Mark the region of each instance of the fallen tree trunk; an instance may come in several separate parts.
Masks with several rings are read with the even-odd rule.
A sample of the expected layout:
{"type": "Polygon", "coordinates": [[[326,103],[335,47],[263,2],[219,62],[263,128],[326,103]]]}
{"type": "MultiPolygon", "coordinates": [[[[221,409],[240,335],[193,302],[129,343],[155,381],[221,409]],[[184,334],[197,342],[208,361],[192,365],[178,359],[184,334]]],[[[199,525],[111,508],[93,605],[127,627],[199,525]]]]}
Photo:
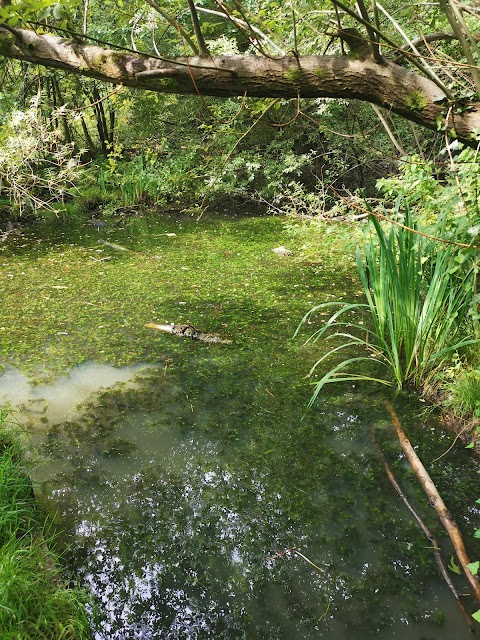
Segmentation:
{"type": "Polygon", "coordinates": [[[392,423],[395,428],[401,446],[404,453],[411,465],[424,490],[427,495],[430,505],[434,507],[451,540],[461,567],[469,583],[476,600],[480,603],[480,583],[467,566],[470,562],[463,540],[461,533],[451,514],[448,510],[436,487],[420,459],[417,455],[410,442],[391,403],[386,400],[385,405],[391,417],[392,423]]]}
{"type": "Polygon", "coordinates": [[[477,140],[474,132],[480,128],[480,101],[459,102],[462,108],[454,108],[445,93],[430,79],[385,59],[379,62],[372,58],[358,59],[341,55],[288,55],[277,58],[249,55],[236,55],[179,57],[170,59],[133,52],[126,53],[90,44],[78,38],[61,38],[47,33],[39,34],[31,30],[8,27],[0,24],[0,55],[101,80],[110,83],[163,93],[227,97],[239,96],[279,98],[341,98],[362,100],[384,108],[422,126],[437,131],[440,127],[463,143],[476,148],[477,140]]]}
{"type": "Polygon", "coordinates": [[[197,329],[193,325],[187,324],[158,324],[151,322],[145,324],[145,327],[155,330],[173,334],[182,337],[187,337],[205,342],[214,343],[231,344],[233,340],[225,339],[215,334],[211,334],[205,333],[197,329]]]}

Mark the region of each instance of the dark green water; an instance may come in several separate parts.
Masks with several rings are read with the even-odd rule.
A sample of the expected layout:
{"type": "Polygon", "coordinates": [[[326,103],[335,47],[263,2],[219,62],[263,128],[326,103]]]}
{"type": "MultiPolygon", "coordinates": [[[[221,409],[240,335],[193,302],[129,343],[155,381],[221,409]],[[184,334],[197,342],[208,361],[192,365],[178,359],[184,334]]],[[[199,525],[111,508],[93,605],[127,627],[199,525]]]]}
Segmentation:
{"type": "MultiPolygon", "coordinates": [[[[219,218],[199,221],[172,219],[109,231],[108,240],[134,248],[137,253],[98,253],[95,233],[80,226],[56,233],[50,228],[33,229],[6,246],[2,279],[5,293],[3,362],[34,377],[35,386],[11,368],[0,381],[0,395],[24,406],[24,419],[31,432],[39,492],[64,533],[70,564],[95,597],[94,638],[100,640],[237,638],[363,640],[381,638],[460,640],[471,636],[439,574],[429,545],[391,487],[369,437],[374,428],[404,489],[439,538],[443,536],[396,444],[384,407],[384,391],[368,386],[331,387],[307,416],[303,417],[311,390],[304,378],[322,347],[301,348],[302,339],[291,339],[298,322],[312,304],[338,297],[352,299],[358,289],[351,267],[335,264],[325,249],[321,265],[275,256],[270,249],[283,244],[298,250],[276,218],[219,218]],[[204,344],[146,331],[144,322],[188,322],[234,339],[233,345],[204,344]],[[17,286],[37,292],[34,300],[18,296],[17,286]],[[146,362],[147,369],[111,369],[146,362]]],[[[410,435],[471,545],[479,514],[475,506],[477,470],[465,452],[454,453],[428,466],[452,442],[414,399],[393,398],[410,435]]],[[[445,541],[447,563],[451,549],[445,541]]]]}

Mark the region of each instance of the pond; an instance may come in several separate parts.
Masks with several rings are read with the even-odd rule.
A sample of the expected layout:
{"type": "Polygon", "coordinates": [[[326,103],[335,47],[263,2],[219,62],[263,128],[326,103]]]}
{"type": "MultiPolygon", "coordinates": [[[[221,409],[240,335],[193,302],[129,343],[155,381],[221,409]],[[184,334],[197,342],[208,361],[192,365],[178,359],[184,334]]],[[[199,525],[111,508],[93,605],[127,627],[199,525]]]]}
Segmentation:
{"type": "MultiPolygon", "coordinates": [[[[37,494],[54,517],[66,548],[69,565],[93,597],[92,627],[95,640],[236,638],[360,640],[373,638],[444,639],[471,637],[451,594],[439,574],[430,545],[390,485],[370,438],[373,429],[406,493],[445,548],[446,563],[452,552],[397,446],[384,405],[385,391],[369,385],[328,387],[312,410],[304,414],[312,389],[305,377],[323,345],[301,345],[322,319],[315,317],[299,338],[292,337],[300,319],[313,304],[334,299],[354,299],[360,295],[352,264],[331,246],[318,246],[318,261],[311,265],[299,257],[300,239],[289,236],[280,218],[219,216],[196,220],[185,217],[136,219],[97,230],[85,224],[38,225],[13,236],[2,247],[2,282],[0,403],[19,407],[18,417],[30,434],[32,468],[37,494]],[[186,322],[233,340],[232,344],[208,344],[150,331],[143,326],[148,322],[186,322]],[[293,250],[293,256],[278,256],[271,250],[282,244],[293,250]],[[97,240],[128,248],[122,252],[97,240]]],[[[469,543],[478,524],[476,464],[459,448],[432,464],[453,440],[417,399],[390,394],[411,437],[469,543]]]]}

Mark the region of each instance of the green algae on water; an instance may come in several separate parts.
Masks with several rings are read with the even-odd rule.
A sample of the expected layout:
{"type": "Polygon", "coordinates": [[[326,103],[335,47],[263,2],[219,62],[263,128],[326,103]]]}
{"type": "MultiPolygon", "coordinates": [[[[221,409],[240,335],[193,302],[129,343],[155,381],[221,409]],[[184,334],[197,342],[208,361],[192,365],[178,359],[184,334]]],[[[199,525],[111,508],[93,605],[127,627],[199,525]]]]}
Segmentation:
{"type": "MultiPolygon", "coordinates": [[[[354,640],[392,637],[462,639],[463,622],[439,581],[431,551],[394,494],[388,491],[382,466],[372,449],[369,430],[374,426],[387,435],[382,396],[365,385],[323,390],[316,407],[304,417],[311,390],[305,376],[322,348],[291,337],[309,307],[336,298],[352,299],[359,287],[347,257],[339,264],[340,251],[332,251],[332,238],[318,248],[319,263],[302,260],[300,235],[287,233],[279,217],[218,217],[197,221],[187,217],[147,219],[133,226],[96,231],[80,224],[64,228],[32,227],[3,250],[2,282],[6,299],[2,320],[2,362],[35,375],[41,396],[79,371],[88,372],[92,361],[118,367],[144,362],[152,365],[134,385],[121,380],[84,398],[78,412],[64,421],[42,425],[33,434],[38,454],[35,473],[38,487],[65,531],[72,567],[100,604],[97,636],[188,637],[295,639],[350,637],[354,640]],[[232,345],[206,344],[144,329],[148,321],[190,323],[202,330],[233,339],[232,345]],[[292,250],[293,256],[277,256],[271,251],[282,244],[292,250]],[[99,238],[130,249],[122,253],[97,242],[99,238]],[[312,561],[317,570],[293,552],[295,548],[312,561]]],[[[399,461],[396,470],[413,497],[420,491],[399,461]]],[[[451,468],[447,485],[455,492],[460,474],[451,468]]],[[[321,324],[323,318],[313,317],[304,337],[321,324]]],[[[399,451],[379,437],[394,461],[399,451]]],[[[463,504],[468,503],[468,481],[462,487],[463,504]]]]}

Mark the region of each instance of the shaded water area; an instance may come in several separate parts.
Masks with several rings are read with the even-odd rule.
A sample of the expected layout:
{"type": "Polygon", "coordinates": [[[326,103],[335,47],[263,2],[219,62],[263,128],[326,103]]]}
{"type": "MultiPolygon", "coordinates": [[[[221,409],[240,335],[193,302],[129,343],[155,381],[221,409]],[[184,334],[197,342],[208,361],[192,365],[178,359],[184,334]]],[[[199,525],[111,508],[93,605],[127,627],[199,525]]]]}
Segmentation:
{"type": "MultiPolygon", "coordinates": [[[[85,225],[31,228],[4,244],[1,276],[4,301],[1,317],[3,375],[0,379],[0,402],[20,407],[19,419],[31,434],[32,472],[40,498],[54,516],[68,548],[67,558],[79,581],[93,593],[92,632],[96,640],[233,638],[365,640],[370,638],[459,639],[471,637],[450,593],[440,577],[429,545],[390,485],[370,440],[374,430],[406,492],[447,550],[446,561],[452,552],[399,450],[384,407],[385,391],[369,386],[331,386],[306,416],[305,409],[311,390],[304,377],[323,347],[301,343],[322,320],[316,317],[298,340],[291,338],[300,319],[313,303],[358,297],[358,285],[350,263],[339,264],[332,246],[319,247],[319,263],[309,265],[298,258],[298,240],[287,235],[281,219],[219,216],[197,221],[185,217],[135,221],[98,233],[85,225]],[[145,330],[147,322],[186,322],[233,339],[233,345],[207,344],[145,330]],[[283,244],[294,250],[294,257],[276,256],[270,249],[283,244]],[[128,247],[129,252],[119,252],[97,243],[99,238],[128,247]]],[[[480,553],[472,542],[479,514],[475,505],[477,468],[464,451],[457,451],[430,465],[452,442],[414,398],[391,396],[415,445],[470,543],[473,558],[480,553]]]]}

